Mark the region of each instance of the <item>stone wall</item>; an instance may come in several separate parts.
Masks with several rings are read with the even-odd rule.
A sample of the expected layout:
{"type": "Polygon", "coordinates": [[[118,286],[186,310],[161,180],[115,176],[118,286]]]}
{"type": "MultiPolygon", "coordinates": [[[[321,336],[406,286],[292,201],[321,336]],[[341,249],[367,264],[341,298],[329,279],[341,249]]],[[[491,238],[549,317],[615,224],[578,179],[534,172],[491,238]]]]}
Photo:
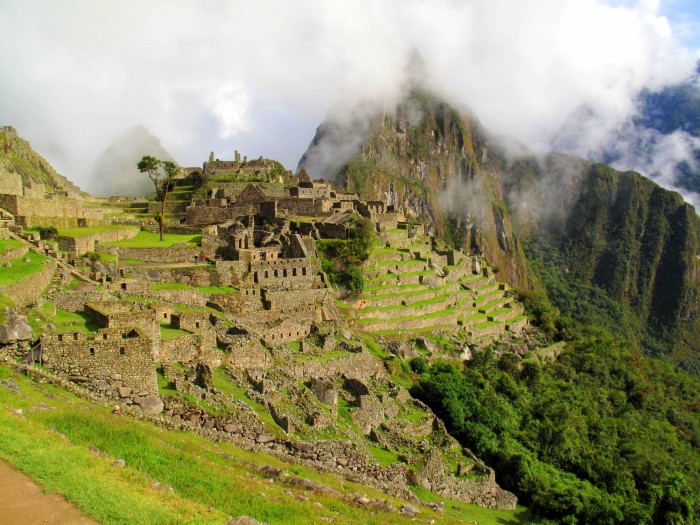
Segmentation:
{"type": "Polygon", "coordinates": [[[98,302],[116,300],[115,297],[106,292],[94,291],[87,292],[71,291],[62,291],[54,294],[49,297],[50,301],[55,304],[58,309],[73,312],[84,312],[86,302],[98,302]]]}
{"type": "Polygon", "coordinates": [[[306,321],[302,320],[285,319],[279,325],[272,327],[267,327],[262,331],[261,338],[266,344],[273,345],[278,345],[294,341],[307,336],[311,333],[312,323],[311,319],[306,321]]]}
{"type": "Polygon", "coordinates": [[[361,352],[324,363],[314,361],[290,367],[289,373],[293,376],[299,378],[334,378],[337,374],[347,378],[352,378],[362,380],[367,380],[371,378],[386,376],[386,371],[382,362],[370,354],[365,352],[361,352]]]}
{"type": "MultiPolygon", "coordinates": [[[[180,213],[185,213],[190,201],[176,201],[168,199],[165,204],[165,214],[180,213]]],[[[162,202],[149,202],[147,212],[150,215],[155,215],[159,216],[161,212],[162,206],[162,202]]]]}
{"type": "Polygon", "coordinates": [[[175,339],[161,342],[160,347],[160,361],[165,364],[178,362],[177,363],[187,364],[195,362],[203,362],[212,368],[216,368],[222,365],[224,355],[214,347],[203,345],[201,337],[196,334],[188,334],[175,339]]]}
{"type": "Polygon", "coordinates": [[[3,264],[7,262],[24,256],[28,250],[27,246],[23,244],[22,246],[15,247],[6,249],[6,250],[0,253],[0,264],[3,264]]]}
{"type": "Polygon", "coordinates": [[[56,263],[47,259],[45,267],[18,281],[0,286],[0,294],[8,295],[13,301],[17,307],[22,307],[30,305],[39,298],[43,291],[50,283],[56,268],[56,263]]]}
{"type": "Polygon", "coordinates": [[[57,334],[43,334],[41,339],[42,351],[42,359],[46,367],[59,375],[109,397],[126,400],[141,406],[146,396],[157,396],[158,388],[155,368],[156,363],[151,352],[152,340],[140,334],[132,337],[118,330],[100,330],[92,337],[80,332],[57,334]]]}
{"type": "Polygon", "coordinates": [[[131,248],[102,246],[98,246],[95,251],[102,253],[118,254],[121,259],[129,259],[142,260],[146,262],[169,262],[178,263],[183,262],[194,263],[194,256],[199,255],[202,250],[200,247],[182,246],[174,246],[170,248],[131,248]]]}
{"type": "Polygon", "coordinates": [[[283,289],[306,289],[314,286],[319,280],[318,276],[321,271],[321,265],[319,259],[299,258],[297,259],[278,259],[267,261],[251,261],[250,266],[250,273],[252,277],[252,283],[264,288],[283,289]]]}
{"type": "Polygon", "coordinates": [[[0,194],[13,195],[23,195],[23,188],[21,175],[14,173],[1,172],[0,177],[0,194]]]}
{"type": "Polygon", "coordinates": [[[59,236],[57,239],[60,250],[79,254],[89,252],[95,251],[95,243],[98,242],[104,243],[117,241],[127,239],[131,239],[139,233],[140,228],[136,227],[130,228],[122,228],[92,233],[79,237],[73,237],[59,236]]]}
{"type": "Polygon", "coordinates": [[[274,310],[281,313],[286,312],[294,312],[300,307],[319,304],[326,300],[329,294],[328,288],[312,289],[301,289],[291,291],[274,291],[264,290],[264,302],[267,309],[274,310]]]}
{"type": "Polygon", "coordinates": [[[107,223],[101,209],[84,209],[81,202],[67,199],[55,198],[35,198],[16,195],[0,194],[0,207],[15,215],[16,223],[26,228],[45,225],[64,228],[69,227],[102,225],[107,223]]]}
{"type": "Polygon", "coordinates": [[[85,312],[103,327],[120,330],[130,330],[136,327],[140,329],[144,335],[149,337],[155,346],[160,339],[160,326],[155,311],[147,308],[139,309],[134,303],[126,301],[108,301],[106,302],[90,302],[85,305],[85,312]]]}

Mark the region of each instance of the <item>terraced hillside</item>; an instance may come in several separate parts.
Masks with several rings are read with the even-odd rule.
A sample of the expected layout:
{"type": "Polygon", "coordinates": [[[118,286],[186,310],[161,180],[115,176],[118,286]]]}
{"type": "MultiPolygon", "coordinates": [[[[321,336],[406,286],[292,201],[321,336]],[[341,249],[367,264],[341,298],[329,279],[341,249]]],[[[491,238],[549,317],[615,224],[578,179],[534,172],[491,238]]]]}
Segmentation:
{"type": "Polygon", "coordinates": [[[528,323],[523,313],[523,308],[515,299],[508,286],[495,280],[489,267],[479,257],[468,257],[457,251],[435,252],[429,237],[410,237],[407,225],[399,228],[385,232],[380,243],[373,249],[365,266],[366,285],[361,296],[354,301],[353,308],[346,308],[348,320],[361,330],[389,335],[414,335],[425,332],[462,330],[470,337],[491,336],[506,330],[518,331],[528,323]]]}

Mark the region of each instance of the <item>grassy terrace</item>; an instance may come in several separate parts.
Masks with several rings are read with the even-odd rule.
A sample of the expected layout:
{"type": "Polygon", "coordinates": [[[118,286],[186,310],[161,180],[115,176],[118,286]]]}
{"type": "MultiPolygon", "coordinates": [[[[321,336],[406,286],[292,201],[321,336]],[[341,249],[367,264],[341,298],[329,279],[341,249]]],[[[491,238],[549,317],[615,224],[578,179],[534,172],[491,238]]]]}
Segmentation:
{"type": "Polygon", "coordinates": [[[236,287],[220,285],[218,286],[208,286],[206,287],[202,286],[198,287],[182,283],[151,283],[151,291],[178,290],[194,290],[204,294],[234,293],[238,291],[236,287]]]}
{"type": "Polygon", "coordinates": [[[70,312],[58,309],[57,308],[55,316],[51,317],[51,322],[55,325],[57,333],[76,332],[80,332],[88,334],[95,333],[100,326],[91,318],[83,313],[70,312]]]}
{"type": "Polygon", "coordinates": [[[24,243],[20,241],[15,240],[11,239],[6,239],[8,240],[0,240],[0,254],[5,252],[6,250],[16,248],[23,246],[24,243]]]}
{"type": "Polygon", "coordinates": [[[485,305],[493,302],[494,300],[502,298],[504,291],[499,289],[497,289],[484,293],[479,294],[474,300],[474,303],[478,305],[485,305]]]}
{"type": "Polygon", "coordinates": [[[419,308],[433,304],[445,302],[449,298],[451,294],[444,294],[428,299],[411,303],[386,306],[378,307],[369,307],[364,309],[365,312],[380,311],[388,311],[412,309],[419,308]]]}
{"type": "Polygon", "coordinates": [[[406,338],[424,334],[434,334],[435,332],[442,331],[452,332],[456,329],[454,325],[437,325],[423,328],[384,330],[372,330],[372,334],[387,336],[405,336],[406,338]]]}
{"type": "Polygon", "coordinates": [[[407,259],[405,260],[397,260],[377,261],[377,267],[390,266],[407,266],[414,265],[422,263],[426,263],[428,261],[425,259],[407,259]]]}
{"type": "Polygon", "coordinates": [[[167,248],[171,247],[175,244],[182,243],[186,244],[191,247],[197,246],[201,246],[201,235],[168,234],[164,234],[163,241],[160,241],[160,237],[158,233],[153,233],[142,230],[136,236],[131,239],[102,244],[108,246],[131,248],[167,248]]]}
{"type": "Polygon", "coordinates": [[[431,292],[438,293],[448,287],[448,285],[443,285],[433,289],[429,288],[421,284],[416,285],[405,285],[411,288],[407,289],[400,287],[388,285],[382,287],[375,287],[375,289],[402,289],[405,291],[386,294],[368,296],[369,301],[375,301],[400,297],[408,297],[417,296],[431,292]]]}
{"type": "Polygon", "coordinates": [[[160,324],[160,331],[162,340],[167,341],[177,339],[185,335],[189,335],[190,333],[186,331],[181,329],[175,328],[167,324],[160,324]]]}
{"type": "Polygon", "coordinates": [[[11,267],[2,267],[0,274],[0,285],[5,285],[14,283],[31,275],[39,271],[45,267],[44,261],[48,259],[43,255],[29,250],[24,256],[10,261],[11,267]],[[28,259],[28,262],[25,262],[24,258],[28,259]]]}
{"type": "Polygon", "coordinates": [[[357,324],[363,325],[366,324],[370,324],[379,322],[392,323],[397,323],[405,321],[409,321],[418,318],[427,319],[431,319],[443,317],[457,313],[458,310],[454,308],[449,308],[433,313],[421,315],[411,315],[395,317],[389,319],[369,318],[361,319],[357,320],[357,324]]]}

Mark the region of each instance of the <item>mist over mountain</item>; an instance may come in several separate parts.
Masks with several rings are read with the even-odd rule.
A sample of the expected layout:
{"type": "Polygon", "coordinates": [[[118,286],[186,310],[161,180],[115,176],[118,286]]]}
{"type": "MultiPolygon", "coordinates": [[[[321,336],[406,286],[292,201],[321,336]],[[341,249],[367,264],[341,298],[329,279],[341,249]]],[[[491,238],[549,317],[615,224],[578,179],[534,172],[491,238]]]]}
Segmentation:
{"type": "Polygon", "coordinates": [[[152,182],[135,167],[139,160],[145,155],[150,155],[163,160],[173,160],[172,155],[165,150],[158,138],[153,135],[143,126],[134,126],[120,135],[98,156],[92,169],[91,182],[94,194],[100,196],[120,195],[125,196],[143,196],[153,191],[152,182]]]}

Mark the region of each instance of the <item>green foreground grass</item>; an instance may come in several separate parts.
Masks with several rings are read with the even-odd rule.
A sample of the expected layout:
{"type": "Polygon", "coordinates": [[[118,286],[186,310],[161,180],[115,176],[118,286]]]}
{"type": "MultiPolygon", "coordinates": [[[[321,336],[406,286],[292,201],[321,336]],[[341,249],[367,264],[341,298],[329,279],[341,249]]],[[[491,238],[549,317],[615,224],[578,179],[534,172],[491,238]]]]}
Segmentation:
{"type": "MultiPolygon", "coordinates": [[[[320,493],[307,492],[259,473],[257,467],[268,464],[283,469],[290,475],[299,475],[347,494],[354,492],[364,493],[369,497],[387,497],[376,491],[329,475],[308,471],[261,454],[243,451],[227,443],[211,443],[189,432],[169,432],[148,423],[111,415],[107,406],[90,404],[50,385],[36,384],[0,365],[0,379],[11,377],[20,386],[20,395],[0,385],[0,457],[32,477],[48,491],[62,494],[89,515],[104,524],[225,524],[230,516],[248,515],[275,525],[317,524],[329,519],[338,524],[408,524],[412,520],[396,514],[377,513],[320,493]],[[112,465],[112,458],[124,459],[127,466],[118,469],[112,465]],[[110,457],[91,453],[89,447],[96,447],[110,457]],[[296,501],[299,494],[309,497],[309,501],[296,501]],[[172,491],[162,489],[164,485],[172,487],[172,491]]],[[[444,516],[421,508],[420,520],[435,519],[437,524],[478,522],[485,525],[528,523],[525,511],[497,511],[446,501],[444,516]]],[[[395,506],[399,501],[389,498],[395,506]]]]}

